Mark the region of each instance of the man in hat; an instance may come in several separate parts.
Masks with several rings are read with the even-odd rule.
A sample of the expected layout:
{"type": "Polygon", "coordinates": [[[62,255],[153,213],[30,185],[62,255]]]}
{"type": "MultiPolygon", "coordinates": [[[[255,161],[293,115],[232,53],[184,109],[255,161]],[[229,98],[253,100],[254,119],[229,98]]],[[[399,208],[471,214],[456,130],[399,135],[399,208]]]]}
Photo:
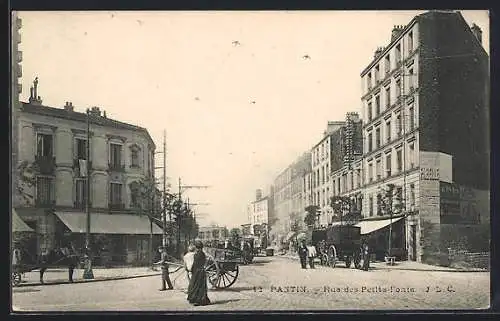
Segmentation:
{"type": "Polygon", "coordinates": [[[167,253],[166,248],[162,246],[162,247],[159,248],[159,252],[161,253],[161,257],[160,261],[155,264],[161,264],[162,276],[162,285],[161,289],[158,290],[161,291],[170,290],[174,289],[169,276],[169,272],[168,268],[169,268],[167,260],[167,253]],[[167,283],[168,285],[168,290],[166,287],[167,283]]]}
{"type": "Polygon", "coordinates": [[[301,267],[302,269],[306,269],[307,268],[306,264],[307,264],[308,251],[305,240],[302,240],[300,243],[298,250],[298,253],[300,261],[301,267]]]}

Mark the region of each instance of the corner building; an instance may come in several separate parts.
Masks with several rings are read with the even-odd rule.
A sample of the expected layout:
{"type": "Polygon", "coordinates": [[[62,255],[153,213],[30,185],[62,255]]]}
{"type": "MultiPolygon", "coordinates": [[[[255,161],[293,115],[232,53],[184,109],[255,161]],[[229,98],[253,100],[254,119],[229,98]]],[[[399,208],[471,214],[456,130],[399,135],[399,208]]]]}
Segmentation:
{"type": "Polygon", "coordinates": [[[479,26],[469,27],[460,13],[453,11],[431,11],[417,16],[405,26],[394,26],[389,45],[377,49],[373,59],[361,74],[362,86],[363,150],[363,199],[362,214],[365,220],[379,220],[388,218],[381,208],[382,188],[393,183],[402,203],[402,212],[392,214],[394,221],[399,219],[400,227],[394,226],[392,247],[402,247],[410,260],[437,263],[449,248],[465,248],[472,251],[488,250],[489,246],[479,239],[481,235],[489,234],[489,58],[482,45],[482,35],[479,26]]]}
{"type": "Polygon", "coordinates": [[[71,103],[67,102],[64,108],[56,108],[43,105],[37,93],[37,83],[31,89],[32,94],[28,103],[22,103],[19,116],[18,137],[19,163],[32,164],[34,184],[25,186],[25,192],[34,196],[17,205],[16,211],[27,224],[37,232],[38,237],[34,239],[27,250],[34,255],[63,244],[69,240],[74,241],[76,249],[83,249],[86,230],[86,205],[88,196],[90,201],[92,248],[102,260],[96,264],[106,264],[106,262],[143,264],[149,262],[150,236],[153,232],[153,249],[160,244],[161,231],[156,224],[150,224],[136,187],[137,182],[143,179],[154,179],[154,155],[155,145],[146,129],[114,120],[109,118],[95,106],[90,112],[90,135],[87,135],[87,114],[75,111],[71,103]],[[91,195],[87,195],[87,180],[85,168],[90,167],[90,187],[91,195]],[[90,137],[90,159],[86,154],[88,139],[90,137]]]}

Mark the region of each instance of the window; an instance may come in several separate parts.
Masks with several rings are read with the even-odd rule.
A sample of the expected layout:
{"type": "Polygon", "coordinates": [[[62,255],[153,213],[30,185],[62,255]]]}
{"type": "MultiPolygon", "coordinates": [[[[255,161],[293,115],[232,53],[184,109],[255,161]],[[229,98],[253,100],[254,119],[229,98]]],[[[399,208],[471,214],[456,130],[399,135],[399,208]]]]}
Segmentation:
{"type": "Polygon", "coordinates": [[[118,144],[110,144],[111,158],[110,157],[111,165],[114,167],[120,167],[121,165],[121,158],[122,146],[118,144]]]}
{"type": "Polygon", "coordinates": [[[81,208],[86,206],[87,196],[87,179],[78,179],[74,182],[76,182],[76,197],[75,201],[77,208],[81,208]]]}
{"type": "Polygon", "coordinates": [[[373,139],[371,131],[368,135],[368,152],[371,152],[373,148],[372,143],[373,139]]]}
{"type": "Polygon", "coordinates": [[[412,170],[415,166],[415,162],[414,160],[415,154],[414,143],[410,143],[409,148],[409,157],[410,167],[412,170]]]}
{"type": "Polygon", "coordinates": [[[396,151],[397,161],[397,168],[398,172],[401,172],[402,170],[402,151],[403,150],[399,149],[396,151]]]}
{"type": "Polygon", "coordinates": [[[399,43],[397,46],[396,44],[395,51],[395,59],[397,64],[399,64],[401,61],[401,46],[399,43]]]}
{"type": "Polygon", "coordinates": [[[376,117],[380,115],[380,97],[378,94],[375,98],[375,117],[376,117]]]}
{"type": "Polygon", "coordinates": [[[361,185],[361,171],[359,168],[357,171],[357,187],[360,187],[361,185]]]}
{"type": "Polygon", "coordinates": [[[329,170],[329,165],[327,162],[326,167],[326,180],[328,183],[330,175],[329,170]]]}
{"type": "Polygon", "coordinates": [[[402,118],[400,113],[398,113],[396,117],[397,122],[396,125],[396,129],[397,137],[401,137],[402,133],[402,118]]]}
{"type": "Polygon", "coordinates": [[[369,182],[372,182],[373,180],[373,164],[371,163],[369,163],[368,168],[368,174],[369,182]]]}
{"type": "Polygon", "coordinates": [[[412,184],[410,184],[410,206],[415,206],[415,186],[412,182],[412,184]]]}
{"type": "Polygon", "coordinates": [[[42,157],[52,157],[53,155],[53,136],[49,134],[39,134],[41,133],[37,134],[37,156],[42,157]]]}
{"type": "Polygon", "coordinates": [[[382,208],[382,198],[381,194],[377,194],[376,197],[376,211],[378,216],[382,216],[383,215],[382,208]]]}
{"type": "Polygon", "coordinates": [[[391,141],[391,123],[390,121],[386,121],[386,139],[387,137],[386,141],[389,142],[391,141]]]}
{"type": "Polygon", "coordinates": [[[368,90],[371,90],[372,86],[372,78],[371,73],[368,73],[367,76],[367,86],[368,90]]]}
{"type": "Polygon", "coordinates": [[[140,202],[139,188],[138,184],[135,182],[134,182],[129,185],[130,191],[130,206],[133,207],[140,207],[139,200],[140,202]]]}
{"type": "Polygon", "coordinates": [[[85,139],[76,138],[76,158],[80,160],[86,160],[87,158],[87,140],[85,139]]]}
{"type": "Polygon", "coordinates": [[[411,53],[412,53],[413,49],[413,33],[411,30],[408,35],[408,52],[411,53]]]}
{"type": "Polygon", "coordinates": [[[390,63],[390,55],[388,54],[385,58],[385,64],[384,62],[385,70],[386,76],[389,73],[391,68],[390,63]]]}
{"type": "Polygon", "coordinates": [[[131,167],[140,167],[139,162],[139,157],[140,149],[137,147],[135,146],[131,148],[131,167]]]}
{"type": "Polygon", "coordinates": [[[381,178],[381,162],[380,158],[376,160],[376,166],[375,168],[376,172],[376,176],[377,180],[380,180],[381,178]]]}
{"type": "Polygon", "coordinates": [[[414,108],[415,107],[411,106],[409,108],[409,130],[411,131],[413,130],[415,125],[414,118],[414,108]]]}
{"type": "Polygon", "coordinates": [[[48,205],[52,204],[55,199],[54,196],[54,182],[53,178],[47,177],[37,177],[36,182],[36,203],[42,205],[48,205]]]}
{"type": "Polygon", "coordinates": [[[392,161],[391,154],[386,154],[386,161],[385,159],[386,167],[386,177],[390,177],[391,175],[392,161]]]}
{"type": "Polygon", "coordinates": [[[397,79],[396,82],[395,86],[396,94],[396,99],[400,99],[401,93],[401,79],[397,79]]]}
{"type": "Polygon", "coordinates": [[[322,184],[326,183],[325,182],[325,168],[326,167],[322,166],[322,184]]]}
{"type": "Polygon", "coordinates": [[[380,128],[376,128],[375,133],[375,138],[376,142],[375,147],[376,149],[380,148],[381,142],[381,133],[380,128]]]}
{"type": "Polygon", "coordinates": [[[122,203],[122,184],[116,183],[111,183],[110,186],[110,204],[113,205],[121,205],[122,203]]]}
{"type": "Polygon", "coordinates": [[[414,71],[412,67],[411,69],[409,69],[408,73],[409,73],[408,77],[409,89],[410,93],[414,88],[414,71]]]}
{"type": "Polygon", "coordinates": [[[378,64],[375,68],[374,73],[375,73],[374,76],[375,82],[378,83],[380,79],[380,68],[378,64]]]}
{"type": "Polygon", "coordinates": [[[390,86],[387,86],[385,89],[385,99],[386,105],[385,103],[386,109],[389,109],[391,105],[390,86]]]}
{"type": "Polygon", "coordinates": [[[348,175],[350,175],[350,181],[351,189],[354,189],[355,188],[354,181],[354,172],[352,172],[348,175]]]}
{"type": "Polygon", "coordinates": [[[369,216],[373,216],[373,196],[370,195],[369,197],[368,204],[369,212],[369,216]]]}
{"type": "Polygon", "coordinates": [[[372,104],[370,101],[368,104],[367,111],[368,117],[368,121],[371,121],[372,119],[372,104]]]}

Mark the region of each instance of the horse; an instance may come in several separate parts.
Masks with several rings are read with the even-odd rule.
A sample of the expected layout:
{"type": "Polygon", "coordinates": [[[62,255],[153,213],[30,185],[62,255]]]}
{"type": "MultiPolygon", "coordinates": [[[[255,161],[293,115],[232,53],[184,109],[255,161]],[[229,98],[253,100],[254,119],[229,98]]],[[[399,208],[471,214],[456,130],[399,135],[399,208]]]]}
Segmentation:
{"type": "Polygon", "coordinates": [[[40,262],[40,283],[44,285],[43,277],[45,272],[49,267],[60,266],[68,266],[68,272],[69,282],[73,283],[73,273],[75,268],[79,265],[80,261],[80,257],[76,254],[70,252],[66,249],[60,248],[55,248],[57,249],[52,249],[45,253],[41,255],[40,262]]]}

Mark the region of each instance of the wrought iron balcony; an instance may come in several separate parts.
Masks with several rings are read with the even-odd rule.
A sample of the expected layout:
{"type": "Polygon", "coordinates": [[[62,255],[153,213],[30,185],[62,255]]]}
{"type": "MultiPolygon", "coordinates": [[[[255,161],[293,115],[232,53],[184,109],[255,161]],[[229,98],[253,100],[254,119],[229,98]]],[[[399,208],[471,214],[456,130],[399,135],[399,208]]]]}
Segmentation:
{"type": "Polygon", "coordinates": [[[37,169],[40,174],[50,175],[54,175],[56,164],[55,166],[56,162],[55,157],[51,156],[44,156],[36,155],[35,158],[35,164],[37,169]]]}
{"type": "Polygon", "coordinates": [[[38,207],[43,207],[50,208],[55,206],[56,202],[55,200],[40,199],[36,199],[35,201],[35,205],[38,207]]]}
{"type": "Polygon", "coordinates": [[[108,163],[108,171],[113,172],[125,172],[125,165],[121,164],[108,163]]]}
{"type": "MultiPolygon", "coordinates": [[[[78,170],[79,172],[80,168],[80,159],[76,158],[74,159],[73,160],[73,168],[74,170],[78,170]]],[[[92,168],[92,161],[88,161],[87,164],[88,169],[91,170],[92,168]]],[[[81,176],[83,175],[78,175],[81,176]]],[[[80,174],[82,174],[81,172],[80,174]]]]}
{"type": "Polygon", "coordinates": [[[125,204],[123,203],[109,203],[109,209],[112,210],[124,210],[125,208],[125,204]]]}

